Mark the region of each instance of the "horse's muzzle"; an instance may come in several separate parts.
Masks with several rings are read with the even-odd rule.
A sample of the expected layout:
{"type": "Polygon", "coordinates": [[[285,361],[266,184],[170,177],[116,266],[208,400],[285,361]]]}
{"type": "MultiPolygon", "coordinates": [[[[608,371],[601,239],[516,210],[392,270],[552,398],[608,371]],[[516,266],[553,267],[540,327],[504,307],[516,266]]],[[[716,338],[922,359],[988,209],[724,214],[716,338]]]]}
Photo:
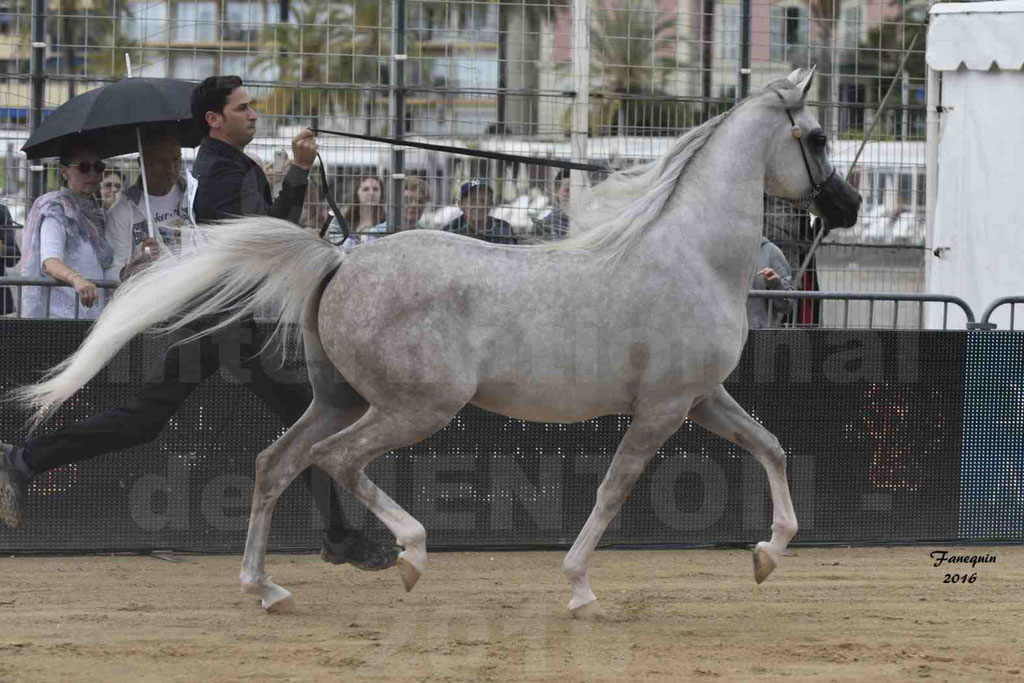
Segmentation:
{"type": "Polygon", "coordinates": [[[824,185],[820,193],[814,200],[811,205],[812,212],[822,217],[830,228],[847,228],[852,226],[856,223],[862,199],[861,195],[848,183],[837,174],[832,176],[824,185]]]}

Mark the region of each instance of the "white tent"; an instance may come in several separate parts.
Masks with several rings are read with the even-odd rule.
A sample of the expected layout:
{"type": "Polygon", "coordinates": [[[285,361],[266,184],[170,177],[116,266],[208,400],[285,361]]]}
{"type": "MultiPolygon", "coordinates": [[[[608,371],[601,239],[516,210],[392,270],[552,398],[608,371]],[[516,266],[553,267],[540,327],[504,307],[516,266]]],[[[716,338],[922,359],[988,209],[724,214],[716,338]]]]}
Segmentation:
{"type": "MultiPolygon", "coordinates": [[[[986,306],[1000,296],[1024,295],[1024,69],[1024,0],[990,2],[935,4],[931,9],[926,58],[929,69],[929,162],[928,205],[932,209],[926,245],[939,255],[928,255],[925,285],[928,292],[955,295],[965,299],[979,318],[986,306]],[[941,100],[936,87],[941,76],[941,100]]],[[[1002,330],[1009,326],[1009,308],[1004,306],[993,319],[1002,330]]],[[[928,312],[928,327],[941,326],[941,306],[928,312]]]]}

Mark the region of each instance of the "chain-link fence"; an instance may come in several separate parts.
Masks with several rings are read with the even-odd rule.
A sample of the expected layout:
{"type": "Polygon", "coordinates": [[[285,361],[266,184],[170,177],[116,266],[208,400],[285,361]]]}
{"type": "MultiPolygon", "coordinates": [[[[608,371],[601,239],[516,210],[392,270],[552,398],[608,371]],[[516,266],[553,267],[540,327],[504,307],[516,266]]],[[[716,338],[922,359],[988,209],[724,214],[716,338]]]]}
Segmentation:
{"type": "MultiPolygon", "coordinates": [[[[814,275],[821,290],[921,292],[924,260],[924,188],[925,36],[922,30],[873,131],[874,116],[926,14],[926,3],[901,0],[453,0],[141,0],[0,0],[0,131],[3,162],[0,191],[15,223],[22,223],[31,200],[30,163],[19,153],[35,113],[42,116],[74,95],[125,75],[125,54],[130,54],[137,75],[199,79],[215,73],[242,75],[261,113],[257,136],[247,149],[264,163],[272,182],[280,179],[289,159],[291,137],[304,126],[413,139],[525,155],[587,162],[616,168],[657,158],[670,139],[729,107],[748,92],[799,67],[817,65],[816,85],[810,97],[831,140],[831,152],[839,170],[846,173],[869,131],[871,137],[850,177],[866,200],[857,226],[832,232],[817,253],[814,275]],[[33,97],[33,84],[42,85],[42,97],[33,97]]],[[[319,139],[332,191],[355,230],[377,230],[396,193],[403,196],[401,215],[391,214],[386,229],[441,226],[460,219],[499,225],[521,240],[555,233],[566,225],[561,210],[585,175],[562,176],[553,168],[420,151],[323,135],[319,139]],[[489,211],[469,211],[469,203],[484,203],[489,211]],[[470,180],[483,180],[485,188],[466,187],[470,180]]],[[[812,237],[797,224],[771,236],[786,242],[796,271],[812,237]]],[[[139,168],[129,157],[113,160],[108,186],[134,183],[139,168]]],[[[319,188],[312,188],[303,221],[318,227],[327,210],[319,188]]],[[[46,189],[57,186],[54,168],[44,163],[46,189]]]]}

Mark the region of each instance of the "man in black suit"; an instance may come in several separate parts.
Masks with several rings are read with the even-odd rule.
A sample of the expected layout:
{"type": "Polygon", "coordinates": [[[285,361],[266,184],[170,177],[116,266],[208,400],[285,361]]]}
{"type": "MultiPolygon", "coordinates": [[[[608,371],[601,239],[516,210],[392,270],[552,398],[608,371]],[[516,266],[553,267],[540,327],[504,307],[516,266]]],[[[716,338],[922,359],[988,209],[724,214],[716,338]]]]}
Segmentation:
{"type": "MultiPolygon", "coordinates": [[[[220,369],[222,364],[267,405],[288,427],[296,421],[310,404],[312,396],[304,384],[279,382],[265,372],[263,354],[264,340],[251,317],[240,322],[229,336],[240,341],[232,348],[217,344],[212,336],[169,347],[145,381],[144,387],[130,403],[15,447],[0,443],[0,518],[12,526],[20,524],[21,508],[30,478],[44,471],[151,441],[200,383],[220,369]]],[[[294,162],[288,173],[280,195],[271,201],[269,185],[262,169],[242,152],[255,133],[256,114],[238,76],[218,76],[205,79],[193,92],[192,109],[194,119],[207,133],[192,169],[198,181],[193,208],[199,222],[248,215],[269,215],[294,221],[300,215],[316,144],[309,129],[293,139],[294,162]]],[[[379,570],[393,565],[398,554],[393,547],[384,547],[345,525],[337,493],[327,474],[313,467],[302,472],[325,525],[321,558],[335,564],[350,563],[362,569],[379,570]]],[[[185,330],[179,340],[195,331],[185,330]]]]}

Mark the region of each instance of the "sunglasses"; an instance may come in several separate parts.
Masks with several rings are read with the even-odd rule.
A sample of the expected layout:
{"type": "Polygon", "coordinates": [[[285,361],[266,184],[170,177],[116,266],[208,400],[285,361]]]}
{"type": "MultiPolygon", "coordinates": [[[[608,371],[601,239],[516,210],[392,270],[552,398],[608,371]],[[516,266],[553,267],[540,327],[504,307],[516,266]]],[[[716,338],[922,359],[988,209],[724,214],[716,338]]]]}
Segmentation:
{"type": "Polygon", "coordinates": [[[82,174],[87,174],[93,171],[97,173],[102,173],[108,166],[102,161],[91,162],[85,161],[71,167],[75,168],[82,174]]]}

